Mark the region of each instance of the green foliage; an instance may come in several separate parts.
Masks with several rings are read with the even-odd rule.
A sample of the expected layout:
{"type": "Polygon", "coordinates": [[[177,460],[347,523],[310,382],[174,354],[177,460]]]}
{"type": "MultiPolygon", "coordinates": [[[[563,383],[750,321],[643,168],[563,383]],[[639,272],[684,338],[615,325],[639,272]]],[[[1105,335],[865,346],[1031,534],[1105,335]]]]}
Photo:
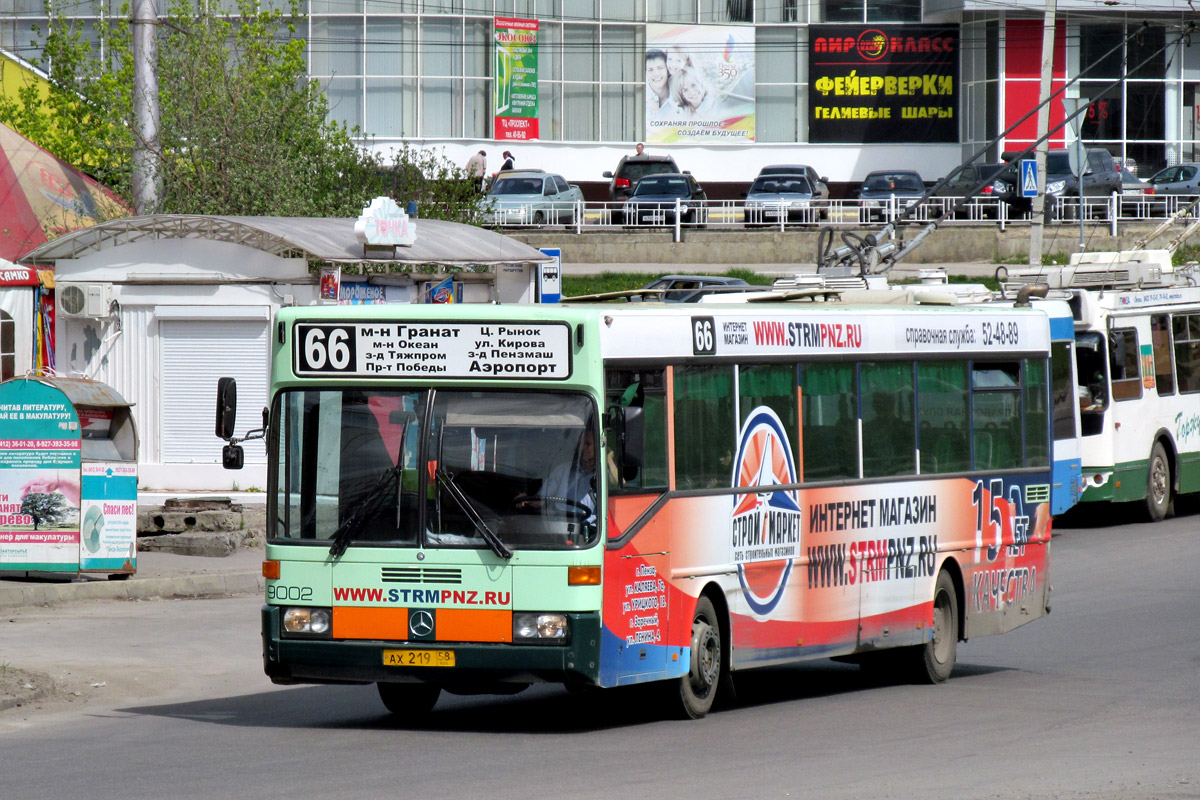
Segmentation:
{"type": "Polygon", "coordinates": [[[1172,263],[1177,266],[1181,266],[1191,261],[1200,261],[1200,245],[1186,245],[1178,248],[1173,255],[1172,263]]]}
{"type": "Polygon", "coordinates": [[[34,520],[35,531],[39,529],[42,524],[52,525],[60,523],[66,518],[65,498],[57,492],[49,493],[30,492],[23,497],[20,509],[21,513],[31,516],[34,520]]]}
{"type": "MultiPolygon", "coordinates": [[[[422,200],[421,216],[472,220],[477,200],[461,170],[440,156],[404,147],[389,160],[364,150],[354,141],[360,132],[327,120],[328,103],[318,83],[306,77],[305,42],[295,35],[302,18],[299,0],[289,0],[284,10],[268,10],[253,0],[236,0],[232,16],[222,16],[205,0],[167,0],[158,29],[159,143],[155,148],[163,187],[157,212],[176,213],[304,216],[357,216],[372,198],[393,191],[397,201],[422,200]]],[[[17,100],[0,100],[0,120],[131,200],[131,163],[135,140],[133,45],[128,3],[114,16],[86,22],[105,44],[104,60],[84,36],[85,23],[69,20],[48,3],[51,22],[43,37],[40,66],[49,73],[52,89],[44,102],[36,86],[22,89],[17,100]]]]}

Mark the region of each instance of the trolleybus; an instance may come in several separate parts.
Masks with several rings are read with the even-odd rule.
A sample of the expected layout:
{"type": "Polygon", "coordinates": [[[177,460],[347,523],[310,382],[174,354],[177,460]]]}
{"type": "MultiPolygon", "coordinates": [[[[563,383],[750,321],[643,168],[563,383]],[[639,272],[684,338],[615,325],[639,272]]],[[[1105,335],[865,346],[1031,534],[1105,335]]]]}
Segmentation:
{"type": "Polygon", "coordinates": [[[1013,271],[1009,282],[1043,283],[1068,300],[1073,310],[1081,421],[1082,502],[1140,502],[1149,520],[1159,521],[1169,514],[1177,495],[1200,492],[1200,274],[1194,268],[1173,267],[1168,250],[1076,254],[1067,268],[1013,271]]]}
{"type": "MultiPolygon", "coordinates": [[[[950,677],[960,640],[1009,630],[1048,613],[1052,440],[1049,319],[1035,308],[934,307],[827,302],[724,305],[399,306],[286,308],[274,320],[268,442],[270,478],[262,630],[265,672],[275,683],[375,683],[387,709],[410,716],[430,711],[441,693],[512,692],[537,681],[603,688],[657,681],[679,716],[702,717],[741,670],[819,658],[842,658],[935,684],[950,677]]],[[[233,425],[236,386],[221,381],[216,433],[227,440],[226,465],[241,462],[233,425]]]]}

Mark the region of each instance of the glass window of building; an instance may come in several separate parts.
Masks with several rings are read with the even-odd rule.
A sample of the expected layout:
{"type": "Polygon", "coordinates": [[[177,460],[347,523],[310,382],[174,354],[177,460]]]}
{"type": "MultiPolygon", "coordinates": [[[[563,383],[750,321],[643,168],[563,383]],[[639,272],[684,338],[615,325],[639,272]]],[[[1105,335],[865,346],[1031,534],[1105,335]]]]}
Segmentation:
{"type": "Polygon", "coordinates": [[[822,0],[821,5],[824,21],[829,22],[883,23],[888,22],[921,22],[921,0],[822,0]]]}

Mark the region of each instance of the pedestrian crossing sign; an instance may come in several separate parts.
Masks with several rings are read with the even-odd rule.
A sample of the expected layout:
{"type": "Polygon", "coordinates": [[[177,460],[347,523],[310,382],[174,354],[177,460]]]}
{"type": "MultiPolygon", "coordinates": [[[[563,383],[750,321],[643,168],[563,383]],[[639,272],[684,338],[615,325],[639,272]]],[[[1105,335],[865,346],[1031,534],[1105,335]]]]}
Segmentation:
{"type": "Polygon", "coordinates": [[[1020,179],[1021,197],[1028,198],[1036,197],[1038,193],[1038,180],[1037,165],[1035,159],[1022,159],[1020,162],[1020,179]]]}

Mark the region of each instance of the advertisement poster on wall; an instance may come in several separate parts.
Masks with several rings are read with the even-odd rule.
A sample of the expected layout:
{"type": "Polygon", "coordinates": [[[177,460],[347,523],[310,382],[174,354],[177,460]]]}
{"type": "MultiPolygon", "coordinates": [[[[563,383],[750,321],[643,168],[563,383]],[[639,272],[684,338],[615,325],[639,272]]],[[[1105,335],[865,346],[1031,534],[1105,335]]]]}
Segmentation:
{"type": "Polygon", "coordinates": [[[648,24],[647,29],[646,72],[646,141],[653,143],[696,142],[752,142],[755,138],[754,28],[749,26],[676,25],[648,24]]]}
{"type": "Polygon", "coordinates": [[[810,25],[809,74],[809,141],[815,143],[941,143],[958,141],[958,118],[959,26],[909,25],[860,26],[856,25],[810,25]]]}
{"type": "Polygon", "coordinates": [[[74,408],[61,391],[34,381],[13,381],[5,384],[0,394],[0,419],[3,423],[0,435],[0,570],[64,571],[77,569],[79,561],[81,432],[79,420],[74,408]]]}
{"type": "Polygon", "coordinates": [[[538,138],[538,20],[532,20],[495,17],[494,22],[494,108],[494,138],[498,140],[533,140],[538,138]]]}

